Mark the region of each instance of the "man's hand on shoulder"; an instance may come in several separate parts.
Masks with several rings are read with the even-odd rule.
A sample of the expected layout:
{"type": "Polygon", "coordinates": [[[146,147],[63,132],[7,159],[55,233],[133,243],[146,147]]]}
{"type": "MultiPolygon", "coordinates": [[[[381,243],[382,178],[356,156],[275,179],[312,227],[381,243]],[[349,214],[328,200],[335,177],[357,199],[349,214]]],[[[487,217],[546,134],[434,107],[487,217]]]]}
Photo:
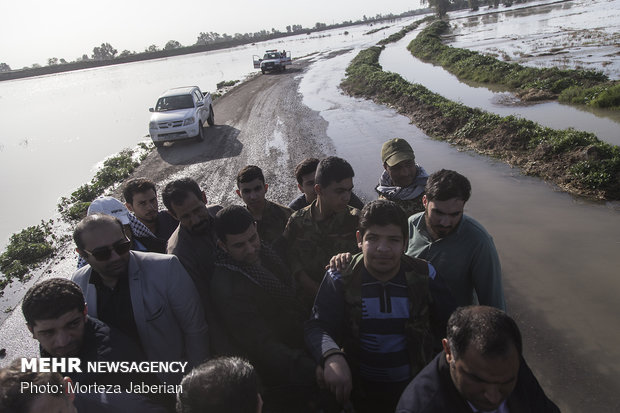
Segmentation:
{"type": "Polygon", "coordinates": [[[324,268],[327,270],[332,269],[330,270],[342,272],[346,269],[352,258],[352,254],[348,252],[344,252],[346,253],[341,253],[336,255],[331,258],[329,264],[324,268]]]}
{"type": "Polygon", "coordinates": [[[325,361],[323,369],[323,379],[326,387],[335,395],[338,402],[344,404],[348,402],[352,388],[352,381],[350,369],[346,360],[342,354],[334,354],[329,356],[325,361]]]}

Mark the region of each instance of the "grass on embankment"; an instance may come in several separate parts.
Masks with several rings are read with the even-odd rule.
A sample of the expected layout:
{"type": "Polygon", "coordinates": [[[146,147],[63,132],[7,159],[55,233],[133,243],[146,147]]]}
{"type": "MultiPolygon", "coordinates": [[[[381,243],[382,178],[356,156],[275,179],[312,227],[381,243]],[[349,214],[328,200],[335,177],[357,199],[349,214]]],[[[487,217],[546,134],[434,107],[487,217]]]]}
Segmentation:
{"type": "Polygon", "coordinates": [[[346,71],[346,76],[341,85],[346,92],[354,96],[370,98],[378,102],[395,106],[400,112],[406,115],[429,136],[473,149],[478,152],[502,159],[521,168],[524,173],[541,177],[556,184],[568,192],[597,199],[620,200],[620,148],[600,141],[593,134],[572,129],[556,130],[538,125],[534,122],[512,116],[503,117],[456,103],[430,91],[422,85],[409,83],[398,74],[383,71],[378,62],[382,47],[375,46],[360,52],[353,60],[346,71]]]}
{"type": "Polygon", "coordinates": [[[442,44],[440,36],[449,30],[449,23],[439,20],[427,26],[409,45],[408,49],[413,55],[425,61],[440,65],[460,79],[484,83],[491,83],[504,86],[510,89],[517,90],[520,97],[525,100],[558,99],[562,102],[581,104],[603,108],[620,108],[620,82],[611,82],[603,73],[583,70],[564,70],[556,68],[535,68],[502,61],[490,56],[484,55],[472,50],[455,48],[442,44]]]}
{"type": "MultiPolygon", "coordinates": [[[[46,260],[54,255],[59,247],[68,237],[60,238],[54,234],[54,220],[49,220],[38,225],[29,227],[11,236],[5,251],[0,256],[0,270],[4,276],[0,278],[0,297],[2,294],[2,290],[14,279],[21,281],[29,278],[29,272],[35,269],[46,260]]],[[[90,182],[81,186],[68,197],[62,197],[57,207],[63,219],[68,222],[72,223],[84,217],[92,200],[103,194],[105,190],[128,177],[152,149],[152,145],[140,143],[138,154],[133,150],[126,149],[105,160],[102,167],[90,182]]]]}

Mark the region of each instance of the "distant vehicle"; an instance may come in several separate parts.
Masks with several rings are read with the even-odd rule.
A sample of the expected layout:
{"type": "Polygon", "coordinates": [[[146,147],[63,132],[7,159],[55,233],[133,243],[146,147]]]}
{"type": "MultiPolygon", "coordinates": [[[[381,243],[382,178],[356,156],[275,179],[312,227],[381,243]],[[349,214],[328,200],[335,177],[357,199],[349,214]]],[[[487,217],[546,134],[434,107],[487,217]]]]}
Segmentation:
{"type": "Polygon", "coordinates": [[[253,63],[255,70],[260,68],[263,74],[269,71],[281,71],[285,70],[287,65],[292,65],[291,51],[279,51],[274,49],[272,50],[267,50],[264,55],[262,59],[257,55],[253,55],[253,63]]]}
{"type": "Polygon", "coordinates": [[[189,86],[170,89],[159,96],[155,108],[148,109],[152,113],[149,125],[149,130],[152,141],[156,147],[162,146],[164,142],[189,139],[200,141],[204,140],[204,123],[207,122],[212,127],[215,123],[211,96],[209,92],[202,93],[198,86],[189,86]]]}

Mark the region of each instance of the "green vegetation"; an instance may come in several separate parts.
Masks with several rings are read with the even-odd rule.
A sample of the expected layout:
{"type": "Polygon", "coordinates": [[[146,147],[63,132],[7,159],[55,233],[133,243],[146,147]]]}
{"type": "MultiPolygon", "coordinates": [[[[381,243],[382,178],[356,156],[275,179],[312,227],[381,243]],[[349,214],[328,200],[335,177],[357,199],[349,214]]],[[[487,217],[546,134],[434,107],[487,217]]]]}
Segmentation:
{"type": "Polygon", "coordinates": [[[365,33],[364,34],[364,35],[368,35],[373,34],[382,30],[389,28],[391,26],[384,26],[382,27],[376,28],[369,31],[365,33]]]}
{"type": "MultiPolygon", "coordinates": [[[[68,221],[78,220],[84,217],[91,201],[102,194],[109,187],[127,178],[146,156],[148,152],[146,152],[137,160],[134,159],[134,151],[129,149],[124,149],[116,155],[105,160],[102,167],[91,181],[92,182],[83,185],[73,192],[69,198],[62,197],[57,207],[63,218],[68,221]]],[[[145,151],[150,150],[152,146],[142,143],[138,146],[145,151]]]]}
{"type": "Polygon", "coordinates": [[[593,134],[572,129],[556,130],[539,125],[534,122],[513,116],[503,117],[453,102],[418,84],[409,83],[398,74],[383,71],[378,62],[382,47],[375,46],[360,52],[351,62],[341,86],[348,94],[370,98],[378,102],[396,106],[400,112],[408,115],[429,136],[471,148],[481,153],[497,157],[520,167],[524,173],[542,177],[573,193],[600,199],[620,200],[620,148],[600,141],[593,134]]]}
{"type": "Polygon", "coordinates": [[[232,80],[230,81],[224,81],[217,83],[216,87],[217,89],[221,89],[225,87],[233,86],[241,81],[237,80],[232,80]]]}
{"type": "Polygon", "coordinates": [[[425,28],[409,45],[408,49],[415,56],[423,60],[442,66],[462,80],[468,80],[483,83],[491,83],[501,85],[524,92],[534,89],[546,92],[544,98],[559,98],[562,102],[580,103],[598,107],[620,108],[620,82],[610,82],[606,76],[600,72],[581,70],[564,70],[556,68],[535,68],[501,61],[491,56],[484,55],[474,51],[446,46],[441,42],[440,35],[446,32],[449,28],[449,23],[439,20],[425,28]]]}
{"type": "Polygon", "coordinates": [[[4,275],[0,282],[0,291],[14,279],[24,280],[29,271],[34,268],[40,263],[52,255],[54,251],[54,242],[56,238],[52,231],[53,220],[46,222],[42,221],[39,225],[29,227],[18,233],[13,234],[5,251],[0,256],[0,269],[4,275]]]}
{"type": "Polygon", "coordinates": [[[423,23],[428,22],[435,20],[435,16],[428,16],[424,18],[416,21],[405,27],[399,31],[378,42],[378,45],[384,45],[395,42],[401,39],[408,33],[414,30],[418,27],[423,23]]]}

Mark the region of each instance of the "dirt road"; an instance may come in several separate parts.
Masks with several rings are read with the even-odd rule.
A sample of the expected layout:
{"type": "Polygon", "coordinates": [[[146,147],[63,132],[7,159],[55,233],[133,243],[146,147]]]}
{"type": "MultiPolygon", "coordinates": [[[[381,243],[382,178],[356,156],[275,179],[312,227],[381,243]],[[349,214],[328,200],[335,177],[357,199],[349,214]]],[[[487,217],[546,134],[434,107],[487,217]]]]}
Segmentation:
{"type": "Polygon", "coordinates": [[[299,61],[284,72],[256,76],[251,81],[243,83],[216,101],[214,105],[216,125],[205,129],[205,141],[198,143],[189,141],[169,144],[152,152],[135,172],[133,176],[148,176],[162,187],[169,181],[185,176],[195,179],[206,192],[209,202],[227,205],[242,202],[235,193],[237,172],[246,165],[253,164],[262,168],[269,188],[267,198],[286,205],[299,194],[293,174],[294,166],[303,159],[310,156],[321,157],[335,152],[326,134],[327,124],[316,112],[309,109],[301,103],[301,96],[298,92],[299,75],[309,63],[299,61]]]}

